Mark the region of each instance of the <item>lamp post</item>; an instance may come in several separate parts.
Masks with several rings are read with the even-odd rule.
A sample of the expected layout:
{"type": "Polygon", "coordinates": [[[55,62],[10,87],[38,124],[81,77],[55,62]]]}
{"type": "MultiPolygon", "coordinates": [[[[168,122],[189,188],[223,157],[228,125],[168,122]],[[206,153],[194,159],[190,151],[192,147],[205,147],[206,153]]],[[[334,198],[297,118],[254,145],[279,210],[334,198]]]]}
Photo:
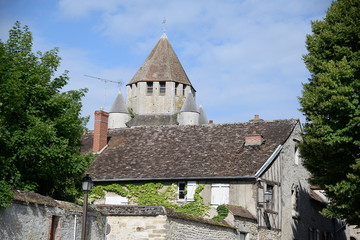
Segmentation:
{"type": "Polygon", "coordinates": [[[82,189],[84,192],[83,212],[82,221],[82,225],[81,240],[86,240],[86,229],[87,213],[88,197],[88,193],[93,185],[92,179],[88,176],[90,175],[86,175],[82,180],[82,189]]]}

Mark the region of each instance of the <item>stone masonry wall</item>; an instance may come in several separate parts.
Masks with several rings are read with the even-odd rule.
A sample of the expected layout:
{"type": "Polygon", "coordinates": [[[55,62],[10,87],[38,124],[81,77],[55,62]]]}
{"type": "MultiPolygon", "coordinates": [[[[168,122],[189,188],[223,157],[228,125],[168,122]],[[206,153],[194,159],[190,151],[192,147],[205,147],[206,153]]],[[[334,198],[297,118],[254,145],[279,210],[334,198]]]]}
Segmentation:
{"type": "MultiPolygon", "coordinates": [[[[56,230],[53,234],[57,240],[79,240],[81,236],[82,216],[82,208],[78,205],[62,202],[33,193],[26,193],[26,196],[22,199],[14,200],[12,205],[6,208],[0,208],[0,240],[48,240],[50,237],[52,224],[56,230]]],[[[104,233],[105,219],[101,214],[90,211],[88,216],[88,240],[103,240],[105,236],[104,233]]],[[[15,193],[15,198],[18,198],[18,193],[15,193]]]]}
{"type": "Polygon", "coordinates": [[[119,239],[128,240],[166,240],[166,229],[167,217],[159,215],[160,216],[108,216],[107,221],[109,228],[109,233],[106,239],[109,240],[115,240],[119,239]]]}
{"type": "Polygon", "coordinates": [[[184,240],[182,239],[191,240],[197,240],[201,239],[212,240],[232,240],[239,239],[239,235],[237,233],[235,229],[222,227],[214,225],[210,225],[206,224],[182,219],[173,218],[169,217],[168,222],[169,226],[168,237],[167,239],[172,240],[184,240]]]}

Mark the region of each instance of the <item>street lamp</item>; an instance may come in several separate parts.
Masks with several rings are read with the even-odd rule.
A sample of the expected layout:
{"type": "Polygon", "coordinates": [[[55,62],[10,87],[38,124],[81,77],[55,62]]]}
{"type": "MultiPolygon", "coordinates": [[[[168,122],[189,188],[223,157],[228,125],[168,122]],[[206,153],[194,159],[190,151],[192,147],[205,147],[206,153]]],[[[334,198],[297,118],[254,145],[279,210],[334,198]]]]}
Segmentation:
{"type": "Polygon", "coordinates": [[[86,240],[86,229],[87,213],[88,197],[88,193],[91,189],[93,185],[93,183],[91,177],[88,176],[90,175],[86,175],[82,180],[82,189],[84,192],[83,212],[82,221],[82,225],[81,240],[86,240]]]}

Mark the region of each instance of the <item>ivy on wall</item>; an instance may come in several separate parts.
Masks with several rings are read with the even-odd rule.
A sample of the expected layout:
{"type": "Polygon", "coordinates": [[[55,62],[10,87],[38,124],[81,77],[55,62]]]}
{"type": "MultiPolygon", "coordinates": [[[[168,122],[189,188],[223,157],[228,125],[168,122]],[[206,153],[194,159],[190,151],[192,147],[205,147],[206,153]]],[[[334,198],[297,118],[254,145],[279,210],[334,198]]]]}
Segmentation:
{"type": "Polygon", "coordinates": [[[122,185],[118,184],[113,184],[105,186],[97,186],[93,188],[89,194],[90,201],[93,202],[97,199],[100,199],[105,197],[106,192],[113,192],[123,197],[127,197],[130,202],[135,203],[139,205],[158,205],[174,209],[174,211],[191,215],[202,217],[206,215],[210,207],[203,203],[203,199],[200,194],[204,187],[204,185],[200,185],[196,188],[194,196],[194,201],[182,205],[178,205],[175,203],[177,198],[177,184],[172,184],[162,191],[164,185],[161,183],[146,183],[141,185],[129,184],[122,185]]]}
{"type": "Polygon", "coordinates": [[[220,205],[217,207],[217,211],[218,215],[214,216],[212,219],[217,221],[221,221],[225,219],[227,216],[229,212],[228,208],[224,205],[220,205]]]}

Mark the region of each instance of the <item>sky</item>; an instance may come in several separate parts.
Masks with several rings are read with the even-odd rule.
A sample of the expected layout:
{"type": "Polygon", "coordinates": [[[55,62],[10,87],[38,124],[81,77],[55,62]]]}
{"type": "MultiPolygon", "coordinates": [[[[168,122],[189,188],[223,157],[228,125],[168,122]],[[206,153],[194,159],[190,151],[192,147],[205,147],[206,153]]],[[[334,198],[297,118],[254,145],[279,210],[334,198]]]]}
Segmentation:
{"type": "Polygon", "coordinates": [[[264,120],[299,118],[303,124],[305,119],[301,112],[298,98],[301,94],[303,83],[307,82],[310,75],[302,59],[307,52],[305,43],[306,35],[311,33],[311,21],[323,19],[332,0],[184,0],[180,1],[170,0],[32,0],[0,0],[0,40],[7,41],[8,32],[17,20],[29,27],[34,39],[33,51],[48,51],[58,46],[62,63],[56,75],[69,70],[70,81],[63,91],[75,89],[87,88],[88,92],[83,99],[82,116],[91,116],[87,128],[93,129],[93,112],[104,106],[105,112],[109,110],[119,90],[125,95],[127,84],[142,64],[165,30],[169,40],[197,93],[196,100],[198,105],[202,104],[208,119],[218,123],[246,122],[257,114],[264,120]],[[121,87],[113,82],[103,82],[100,78],[122,83],[121,87]],[[162,24],[165,17],[166,23],[162,24]]]}

